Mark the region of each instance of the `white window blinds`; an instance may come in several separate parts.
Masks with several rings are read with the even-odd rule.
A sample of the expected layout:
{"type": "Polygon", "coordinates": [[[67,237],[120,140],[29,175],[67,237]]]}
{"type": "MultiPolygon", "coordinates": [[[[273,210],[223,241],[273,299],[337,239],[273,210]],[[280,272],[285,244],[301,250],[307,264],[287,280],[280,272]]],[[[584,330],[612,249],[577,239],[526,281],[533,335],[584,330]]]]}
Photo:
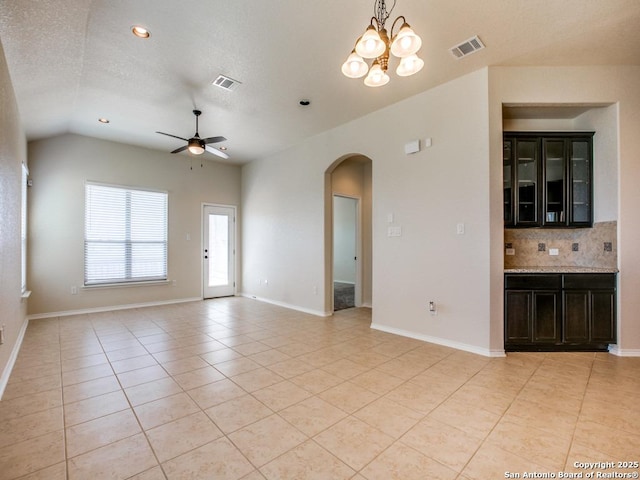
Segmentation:
{"type": "Polygon", "coordinates": [[[168,196],[166,192],[133,189],[131,188],[87,183],[85,189],[85,262],[84,285],[90,285],[167,280],[167,224],[168,196]]]}

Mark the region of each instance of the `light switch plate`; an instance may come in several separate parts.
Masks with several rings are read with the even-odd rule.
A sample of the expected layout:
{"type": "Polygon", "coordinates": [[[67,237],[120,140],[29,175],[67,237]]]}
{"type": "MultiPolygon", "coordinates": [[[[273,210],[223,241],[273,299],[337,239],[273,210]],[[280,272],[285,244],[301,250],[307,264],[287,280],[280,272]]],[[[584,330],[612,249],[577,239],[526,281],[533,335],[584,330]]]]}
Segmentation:
{"type": "Polygon", "coordinates": [[[389,227],[388,228],[388,237],[400,237],[402,234],[401,227],[397,226],[391,226],[389,227]]]}

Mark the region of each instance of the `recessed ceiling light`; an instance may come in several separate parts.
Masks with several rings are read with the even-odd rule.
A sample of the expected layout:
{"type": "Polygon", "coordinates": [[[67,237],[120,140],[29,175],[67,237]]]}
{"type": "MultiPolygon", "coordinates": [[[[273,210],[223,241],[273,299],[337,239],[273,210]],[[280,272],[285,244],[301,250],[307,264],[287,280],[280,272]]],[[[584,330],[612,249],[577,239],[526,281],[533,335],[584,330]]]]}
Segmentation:
{"type": "Polygon", "coordinates": [[[223,146],[220,146],[219,149],[225,151],[227,150],[227,147],[223,146]]]}
{"type": "Polygon", "coordinates": [[[150,32],[145,28],[139,25],[133,25],[131,29],[133,34],[137,37],[145,39],[150,37],[150,32]]]}
{"type": "Polygon", "coordinates": [[[102,117],[97,120],[101,123],[106,124],[110,123],[110,120],[106,118],[102,117]]]}

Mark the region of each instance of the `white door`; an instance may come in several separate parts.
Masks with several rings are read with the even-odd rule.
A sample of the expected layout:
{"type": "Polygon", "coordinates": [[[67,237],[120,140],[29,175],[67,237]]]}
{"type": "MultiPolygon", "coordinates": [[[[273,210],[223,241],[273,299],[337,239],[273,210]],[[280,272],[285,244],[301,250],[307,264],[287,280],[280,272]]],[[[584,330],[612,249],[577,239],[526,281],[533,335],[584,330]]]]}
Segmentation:
{"type": "Polygon", "coordinates": [[[235,207],[205,205],[203,212],[203,298],[209,298],[235,295],[235,207]]]}

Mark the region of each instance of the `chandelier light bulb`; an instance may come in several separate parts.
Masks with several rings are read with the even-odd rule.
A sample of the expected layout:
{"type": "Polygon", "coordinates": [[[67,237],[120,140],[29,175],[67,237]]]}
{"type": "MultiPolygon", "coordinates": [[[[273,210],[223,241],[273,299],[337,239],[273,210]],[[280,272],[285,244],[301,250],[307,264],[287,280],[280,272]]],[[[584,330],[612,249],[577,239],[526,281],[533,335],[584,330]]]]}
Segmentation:
{"type": "Polygon", "coordinates": [[[342,66],[342,73],[346,76],[350,78],[359,78],[367,74],[368,69],[368,65],[354,50],[349,56],[342,66]]]}
{"type": "Polygon", "coordinates": [[[395,37],[391,45],[391,53],[396,56],[402,58],[415,54],[420,48],[422,44],[422,40],[411,28],[407,23],[404,23],[397,35],[395,37]]]}
{"type": "Polygon", "coordinates": [[[418,57],[415,53],[406,57],[402,58],[400,63],[396,70],[396,74],[400,76],[409,76],[414,74],[418,72],[422,69],[424,65],[424,61],[418,57]]]}
{"type": "Polygon", "coordinates": [[[380,37],[379,33],[373,25],[370,25],[357,43],[355,49],[357,54],[363,58],[376,58],[383,54],[386,48],[386,45],[380,37]]]}
{"type": "Polygon", "coordinates": [[[374,62],[367,76],[364,81],[365,85],[372,87],[377,87],[385,85],[389,82],[390,78],[377,62],[374,62]]]}

